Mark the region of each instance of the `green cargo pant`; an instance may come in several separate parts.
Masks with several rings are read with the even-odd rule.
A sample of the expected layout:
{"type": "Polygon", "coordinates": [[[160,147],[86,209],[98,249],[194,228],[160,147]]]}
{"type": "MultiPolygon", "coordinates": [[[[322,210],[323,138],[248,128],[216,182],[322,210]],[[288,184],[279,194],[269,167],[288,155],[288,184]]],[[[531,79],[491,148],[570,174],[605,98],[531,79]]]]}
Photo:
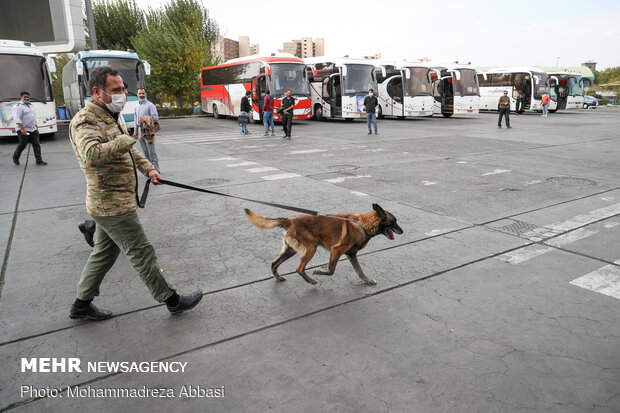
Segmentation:
{"type": "Polygon", "coordinates": [[[83,270],[77,289],[77,298],[81,300],[90,300],[99,295],[99,287],[105,276],[115,262],[120,252],[123,252],[148,288],[151,294],[158,302],[162,302],[173,295],[175,291],[166,281],[158,264],[154,248],[149,242],[144,232],[136,211],[124,215],[104,217],[92,216],[92,219],[96,222],[95,245],[83,270]]]}

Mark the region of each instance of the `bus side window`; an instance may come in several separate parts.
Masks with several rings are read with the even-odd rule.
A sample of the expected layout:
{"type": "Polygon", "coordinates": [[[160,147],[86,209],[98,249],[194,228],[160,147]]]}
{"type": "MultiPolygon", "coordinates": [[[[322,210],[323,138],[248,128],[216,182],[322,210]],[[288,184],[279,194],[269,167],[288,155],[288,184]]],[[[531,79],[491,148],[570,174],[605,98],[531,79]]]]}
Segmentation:
{"type": "Polygon", "coordinates": [[[331,89],[329,85],[329,77],[327,77],[323,79],[323,97],[325,100],[329,100],[331,97],[331,89]]]}

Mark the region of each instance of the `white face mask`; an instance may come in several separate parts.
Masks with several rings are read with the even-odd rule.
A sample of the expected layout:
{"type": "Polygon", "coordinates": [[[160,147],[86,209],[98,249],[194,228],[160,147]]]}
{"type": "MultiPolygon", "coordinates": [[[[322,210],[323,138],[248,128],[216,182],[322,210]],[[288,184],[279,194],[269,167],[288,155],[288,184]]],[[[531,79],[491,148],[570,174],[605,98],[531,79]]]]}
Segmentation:
{"type": "Polygon", "coordinates": [[[369,96],[373,97],[372,96],[375,94],[373,92],[369,92],[369,96]]]}
{"type": "Polygon", "coordinates": [[[124,107],[125,104],[127,99],[124,93],[110,95],[102,90],[102,94],[103,93],[111,97],[112,101],[110,103],[106,103],[106,107],[113,113],[117,113],[121,112],[124,107]]]}

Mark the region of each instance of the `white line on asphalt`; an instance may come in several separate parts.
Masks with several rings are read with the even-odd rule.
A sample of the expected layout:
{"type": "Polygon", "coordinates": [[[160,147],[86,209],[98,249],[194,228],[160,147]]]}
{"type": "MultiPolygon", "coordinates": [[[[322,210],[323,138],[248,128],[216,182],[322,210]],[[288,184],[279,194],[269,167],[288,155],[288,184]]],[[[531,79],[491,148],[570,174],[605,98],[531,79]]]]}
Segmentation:
{"type": "Polygon", "coordinates": [[[292,151],[287,154],[293,155],[298,154],[300,154],[317,153],[320,152],[326,152],[326,150],[322,149],[310,149],[306,150],[302,150],[292,151]]]}
{"type": "Polygon", "coordinates": [[[601,197],[600,199],[604,201],[612,201],[616,199],[613,197],[601,197]]]}
{"type": "Polygon", "coordinates": [[[206,160],[213,161],[224,161],[233,160],[237,160],[240,158],[230,157],[222,157],[218,158],[211,158],[206,160]]]}
{"type": "Polygon", "coordinates": [[[368,196],[368,194],[362,192],[356,191],[350,191],[350,193],[356,196],[368,196]]]}
{"type": "Polygon", "coordinates": [[[290,178],[299,177],[300,175],[293,173],[286,173],[282,174],[270,175],[265,176],[261,176],[262,179],[267,180],[275,180],[286,179],[290,178]]]}
{"type": "Polygon", "coordinates": [[[357,175],[355,176],[348,176],[330,179],[326,179],[324,180],[325,182],[334,183],[339,183],[343,182],[348,179],[354,179],[367,178],[371,178],[371,176],[369,175],[357,175]]]}
{"type": "Polygon", "coordinates": [[[496,169],[491,172],[489,172],[482,174],[482,176],[486,176],[498,174],[509,172],[511,172],[511,170],[503,169],[496,169]]]}
{"type": "Polygon", "coordinates": [[[460,164],[467,164],[470,162],[464,161],[458,161],[455,163],[460,164]]]}
{"type": "Polygon", "coordinates": [[[425,235],[430,236],[434,236],[449,232],[454,230],[457,228],[445,228],[443,229],[435,229],[425,233],[425,235]]]}
{"type": "Polygon", "coordinates": [[[607,222],[609,223],[605,223],[604,226],[606,228],[612,228],[620,224],[620,223],[616,222],[607,222]]]}
{"type": "Polygon", "coordinates": [[[545,243],[552,246],[561,247],[576,241],[586,238],[599,232],[593,231],[583,228],[579,229],[546,241],[545,243]]]}
{"type": "Polygon", "coordinates": [[[251,161],[246,161],[244,162],[236,163],[232,164],[228,164],[225,166],[230,167],[247,166],[256,165],[259,163],[251,161]]]}
{"type": "Polygon", "coordinates": [[[620,203],[615,204],[582,214],[578,215],[570,219],[563,221],[559,221],[550,225],[545,225],[545,227],[564,232],[579,227],[601,220],[620,213],[620,203]]]}
{"type": "Polygon", "coordinates": [[[379,148],[375,149],[366,149],[365,152],[380,152],[387,151],[387,149],[379,148]]]}
{"type": "Polygon", "coordinates": [[[246,172],[253,173],[265,172],[272,171],[276,171],[279,169],[277,168],[268,166],[266,167],[262,167],[256,168],[246,169],[246,172]]]}
{"type": "Polygon", "coordinates": [[[423,181],[422,180],[422,184],[426,186],[434,185],[438,183],[437,182],[429,181],[425,181],[427,180],[423,181]]]}
{"type": "Polygon", "coordinates": [[[554,250],[555,249],[551,247],[539,248],[535,248],[531,246],[500,255],[496,258],[509,263],[515,265],[554,250]]]}
{"type": "Polygon", "coordinates": [[[543,182],[539,180],[532,180],[527,182],[526,181],[525,185],[532,185],[543,182]]]}
{"type": "Polygon", "coordinates": [[[619,299],[620,299],[620,267],[611,264],[600,268],[590,273],[571,281],[570,284],[587,289],[619,299]]]}

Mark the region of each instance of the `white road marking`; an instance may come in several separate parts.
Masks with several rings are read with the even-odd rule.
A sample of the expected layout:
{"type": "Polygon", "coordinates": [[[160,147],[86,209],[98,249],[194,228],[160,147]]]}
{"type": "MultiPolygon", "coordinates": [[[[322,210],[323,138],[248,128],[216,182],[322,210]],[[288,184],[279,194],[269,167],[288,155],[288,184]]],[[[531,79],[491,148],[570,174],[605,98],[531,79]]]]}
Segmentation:
{"type": "Polygon", "coordinates": [[[258,164],[257,162],[249,161],[244,161],[246,162],[242,162],[233,164],[228,164],[225,166],[229,167],[233,167],[244,166],[256,165],[258,164]]]}
{"type": "Polygon", "coordinates": [[[366,149],[365,152],[380,152],[387,151],[387,149],[379,148],[375,149],[366,149]]]}
{"type": "Polygon", "coordinates": [[[286,179],[290,178],[299,177],[300,175],[293,173],[286,173],[282,174],[270,175],[265,176],[261,176],[262,179],[267,180],[275,180],[286,179]]]}
{"type": "Polygon", "coordinates": [[[550,225],[545,225],[545,227],[564,232],[576,228],[607,218],[620,213],[620,203],[615,204],[582,214],[578,215],[568,220],[563,221],[559,221],[550,225]]]}
{"type": "Polygon", "coordinates": [[[240,158],[230,157],[221,157],[219,158],[212,158],[207,160],[212,161],[226,161],[233,160],[237,160],[240,158]]]}
{"type": "Polygon", "coordinates": [[[600,268],[590,273],[571,281],[570,284],[587,289],[619,299],[620,299],[620,267],[611,264],[600,268]]]}
{"type": "Polygon", "coordinates": [[[425,235],[430,236],[434,236],[442,234],[455,230],[457,228],[447,228],[443,229],[435,229],[426,233],[425,234],[425,235]]]}
{"type": "Polygon", "coordinates": [[[458,161],[455,163],[460,164],[467,164],[470,162],[464,161],[458,161]]]}
{"type": "Polygon", "coordinates": [[[620,224],[620,223],[616,222],[607,222],[609,223],[605,223],[604,226],[606,228],[612,228],[620,224]]]}
{"type": "Polygon", "coordinates": [[[429,181],[425,181],[427,180],[423,181],[422,180],[422,184],[426,186],[434,185],[438,183],[437,182],[429,181]]]}
{"type": "Polygon", "coordinates": [[[525,185],[532,185],[543,182],[539,180],[532,180],[527,182],[526,181],[525,185]]]}
{"type": "Polygon", "coordinates": [[[347,179],[353,179],[368,178],[372,177],[369,175],[358,175],[354,176],[348,176],[324,180],[325,182],[334,183],[339,183],[343,182],[347,179]]]}
{"type": "Polygon", "coordinates": [[[593,231],[583,228],[579,229],[546,241],[545,243],[552,246],[561,247],[571,243],[588,237],[592,235],[597,234],[597,231],[593,231]]]}
{"type": "Polygon", "coordinates": [[[316,153],[321,152],[326,152],[326,150],[322,149],[310,149],[306,150],[302,150],[292,151],[287,154],[293,155],[300,154],[316,153]]]}
{"type": "Polygon", "coordinates": [[[501,260],[509,263],[515,265],[554,250],[555,249],[551,247],[539,248],[530,247],[527,247],[506,253],[496,257],[501,260]]]}
{"type": "Polygon", "coordinates": [[[486,176],[498,174],[509,172],[511,172],[511,170],[503,169],[496,169],[491,172],[489,172],[482,174],[482,176],[486,176]]]}
{"type": "Polygon", "coordinates": [[[368,196],[368,194],[362,192],[356,191],[350,191],[350,193],[356,196],[368,196]]]}
{"type": "Polygon", "coordinates": [[[601,197],[600,199],[604,201],[612,201],[616,199],[613,197],[601,197]]]}
{"type": "Polygon", "coordinates": [[[273,171],[277,171],[278,169],[279,168],[272,167],[266,166],[268,167],[264,167],[247,169],[245,170],[250,173],[255,173],[273,171]]]}

